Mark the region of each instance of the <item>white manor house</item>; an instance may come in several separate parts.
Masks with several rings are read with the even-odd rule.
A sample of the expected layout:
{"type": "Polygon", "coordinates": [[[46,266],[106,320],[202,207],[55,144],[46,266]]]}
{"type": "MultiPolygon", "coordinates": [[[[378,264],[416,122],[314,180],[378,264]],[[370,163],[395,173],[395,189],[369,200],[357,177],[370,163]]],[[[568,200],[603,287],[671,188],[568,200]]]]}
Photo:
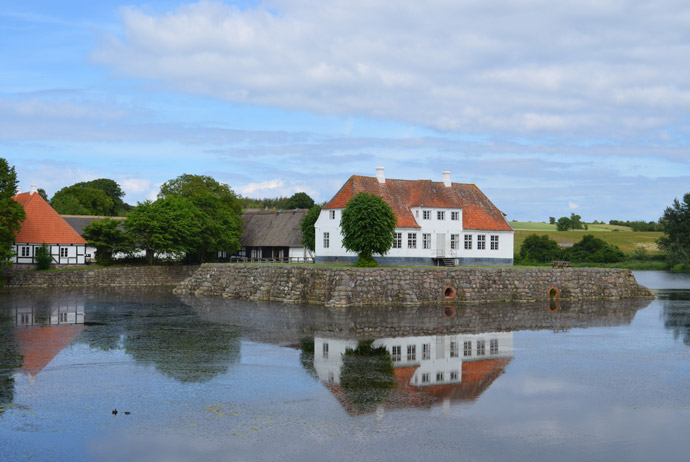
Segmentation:
{"type": "Polygon", "coordinates": [[[514,230],[507,222],[503,213],[473,184],[451,183],[449,171],[442,171],[442,181],[386,179],[383,167],[376,167],[376,177],[352,176],[323,208],[315,224],[316,240],[316,262],[350,264],[356,262],[358,255],[343,248],[340,224],[341,215],[349,200],[361,192],[373,194],[383,198],[393,209],[397,220],[393,246],[385,256],[373,256],[382,265],[478,265],[509,266],[513,264],[514,230]]]}

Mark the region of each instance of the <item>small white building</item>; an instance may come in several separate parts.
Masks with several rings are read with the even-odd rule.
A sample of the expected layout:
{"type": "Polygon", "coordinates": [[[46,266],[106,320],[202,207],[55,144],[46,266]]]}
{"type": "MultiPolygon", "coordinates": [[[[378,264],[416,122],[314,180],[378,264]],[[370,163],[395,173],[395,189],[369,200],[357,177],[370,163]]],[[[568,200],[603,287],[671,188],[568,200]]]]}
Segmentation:
{"type": "Polygon", "coordinates": [[[478,265],[509,266],[513,264],[514,230],[507,222],[503,213],[473,184],[451,183],[449,170],[442,172],[442,181],[385,179],[383,167],[378,167],[376,177],[352,176],[324,208],[315,224],[316,238],[316,262],[352,264],[357,261],[357,255],[343,248],[340,221],[342,213],[350,199],[359,193],[364,192],[382,197],[394,211],[397,221],[393,246],[385,256],[373,256],[382,265],[478,265]]]}
{"type": "Polygon", "coordinates": [[[23,206],[26,216],[16,237],[14,245],[15,255],[12,263],[19,264],[35,264],[36,251],[44,242],[48,247],[54,264],[68,265],[79,264],[85,264],[86,250],[87,243],[37,192],[36,186],[32,186],[31,192],[18,194],[12,198],[23,206]]]}

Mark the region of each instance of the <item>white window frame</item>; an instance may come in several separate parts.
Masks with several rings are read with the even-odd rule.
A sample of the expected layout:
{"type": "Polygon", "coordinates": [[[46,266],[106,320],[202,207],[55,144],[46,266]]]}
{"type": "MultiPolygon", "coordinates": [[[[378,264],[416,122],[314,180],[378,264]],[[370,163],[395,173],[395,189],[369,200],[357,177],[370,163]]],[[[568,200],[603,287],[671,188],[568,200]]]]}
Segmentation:
{"type": "Polygon", "coordinates": [[[440,210],[438,211],[437,212],[437,220],[442,221],[446,220],[445,219],[445,211],[440,210]]]}
{"type": "Polygon", "coordinates": [[[451,221],[459,221],[459,211],[451,211],[451,221]]]}
{"type": "Polygon", "coordinates": [[[416,361],[416,345],[407,345],[407,361],[416,361]]]}
{"type": "Polygon", "coordinates": [[[467,250],[472,250],[472,235],[470,234],[465,234],[464,237],[464,249],[467,250]]]}
{"type": "Polygon", "coordinates": [[[477,235],[477,250],[485,250],[486,248],[486,235],[480,234],[481,235],[477,235]]]}
{"type": "Polygon", "coordinates": [[[490,249],[493,250],[499,250],[499,236],[497,235],[490,235],[490,249]]]}
{"type": "Polygon", "coordinates": [[[468,340],[469,341],[464,341],[463,347],[464,351],[463,350],[464,357],[471,357],[472,355],[472,342],[468,340]]]}
{"type": "Polygon", "coordinates": [[[430,220],[431,218],[431,211],[429,210],[423,210],[423,219],[426,220],[430,220]]]}
{"type": "Polygon", "coordinates": [[[483,356],[486,354],[485,347],[485,340],[477,340],[476,344],[476,348],[477,352],[476,351],[477,356],[483,356]]]}
{"type": "Polygon", "coordinates": [[[423,245],[423,249],[431,249],[431,234],[429,233],[423,233],[422,236],[423,245]]]}
{"type": "Polygon", "coordinates": [[[398,232],[394,233],[394,239],[392,248],[398,249],[402,248],[402,234],[401,232],[398,232]]]}
{"type": "Polygon", "coordinates": [[[438,371],[436,374],[436,382],[439,383],[440,383],[444,382],[444,374],[442,371],[438,371]]]}
{"type": "Polygon", "coordinates": [[[336,211],[334,210],[330,210],[329,213],[329,219],[334,220],[336,217],[336,211]]]}
{"type": "Polygon", "coordinates": [[[330,233],[328,232],[324,232],[323,235],[323,247],[325,248],[329,248],[330,242],[330,233]]]}
{"type": "Polygon", "coordinates": [[[324,359],[328,359],[329,353],[329,344],[326,342],[325,341],[322,345],[322,356],[324,359]]]}
{"type": "Polygon", "coordinates": [[[490,339],[490,355],[497,355],[499,351],[498,343],[498,339],[490,339]]]}
{"type": "Polygon", "coordinates": [[[393,362],[400,362],[401,360],[401,347],[400,345],[396,345],[391,347],[391,358],[393,362]]]}
{"type": "Polygon", "coordinates": [[[430,383],[430,374],[428,373],[422,373],[421,379],[421,383],[430,383]]]}
{"type": "Polygon", "coordinates": [[[22,246],[21,249],[21,257],[25,257],[24,258],[32,256],[30,251],[31,247],[29,246],[22,246]]]}
{"type": "Polygon", "coordinates": [[[459,234],[451,234],[450,239],[450,246],[451,250],[457,250],[459,245],[459,234]]]}
{"type": "Polygon", "coordinates": [[[408,249],[416,249],[417,247],[417,233],[415,232],[413,233],[408,233],[408,249]]]}
{"type": "Polygon", "coordinates": [[[430,360],[431,358],[431,345],[430,343],[426,343],[422,345],[422,360],[430,360]]]}
{"type": "Polygon", "coordinates": [[[64,248],[60,248],[60,258],[68,258],[69,256],[69,250],[70,249],[62,247],[64,248]]]}
{"type": "Polygon", "coordinates": [[[450,344],[450,356],[451,358],[455,358],[459,357],[458,344],[458,342],[456,341],[451,341],[450,344]]]}
{"type": "Polygon", "coordinates": [[[451,371],[450,374],[450,381],[457,381],[459,376],[458,371],[451,371]]]}

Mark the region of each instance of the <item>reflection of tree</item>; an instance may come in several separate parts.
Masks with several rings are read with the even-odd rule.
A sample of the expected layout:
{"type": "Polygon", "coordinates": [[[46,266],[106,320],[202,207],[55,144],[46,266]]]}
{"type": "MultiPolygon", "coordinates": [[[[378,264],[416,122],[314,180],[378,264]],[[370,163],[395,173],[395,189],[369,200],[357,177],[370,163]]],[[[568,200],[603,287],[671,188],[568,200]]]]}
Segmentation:
{"type": "Polygon", "coordinates": [[[665,328],[672,331],[676,339],[683,337],[684,344],[690,346],[690,303],[687,301],[690,300],[690,294],[684,291],[682,292],[670,292],[667,297],[667,301],[665,301],[663,310],[664,322],[665,328]]]}
{"type": "Polygon", "coordinates": [[[300,362],[303,368],[311,375],[316,378],[318,378],[318,375],[315,369],[314,364],[314,338],[303,338],[300,342],[300,362]]]}
{"type": "Polygon", "coordinates": [[[341,387],[349,402],[364,411],[372,409],[389,395],[394,386],[395,382],[392,360],[388,351],[384,346],[372,348],[373,341],[360,341],[356,349],[347,349],[342,357],[343,361],[340,381],[341,387]]]}
{"type": "Polygon", "coordinates": [[[22,366],[23,359],[15,341],[14,330],[14,326],[11,319],[4,311],[0,313],[0,416],[4,413],[5,406],[13,402],[14,396],[14,372],[22,366]]]}
{"type": "Polygon", "coordinates": [[[238,361],[240,356],[239,332],[233,327],[210,323],[191,316],[175,317],[166,316],[162,318],[143,318],[136,327],[130,325],[124,342],[125,349],[136,361],[154,364],[159,371],[181,382],[206,382],[227,371],[228,364],[238,361]]]}

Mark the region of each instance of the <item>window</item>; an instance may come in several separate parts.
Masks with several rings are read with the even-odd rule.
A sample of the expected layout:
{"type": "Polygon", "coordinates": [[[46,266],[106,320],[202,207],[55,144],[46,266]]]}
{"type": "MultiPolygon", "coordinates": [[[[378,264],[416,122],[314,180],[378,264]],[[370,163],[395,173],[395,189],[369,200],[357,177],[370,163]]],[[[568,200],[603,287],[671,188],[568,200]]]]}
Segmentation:
{"type": "Polygon", "coordinates": [[[451,358],[455,357],[459,357],[458,347],[458,343],[455,341],[451,341],[450,344],[450,356],[451,358]]]}
{"type": "Polygon", "coordinates": [[[407,361],[416,361],[416,345],[408,345],[407,348],[407,361]]]}
{"type": "Polygon", "coordinates": [[[485,243],[486,245],[485,238],[487,236],[483,235],[478,235],[477,238],[477,249],[480,250],[485,250],[485,243]]]}
{"type": "Polygon", "coordinates": [[[60,248],[60,256],[61,258],[65,258],[68,257],[68,248],[60,248]]]}
{"type": "Polygon", "coordinates": [[[459,221],[459,212],[457,211],[452,211],[451,214],[451,220],[454,221],[459,221]]]}
{"type": "Polygon", "coordinates": [[[329,218],[332,220],[334,220],[336,216],[336,211],[334,210],[330,210],[329,213],[329,218]]]}
{"type": "Polygon", "coordinates": [[[423,213],[423,219],[426,220],[430,220],[431,218],[431,211],[429,210],[424,210],[423,213]]]}
{"type": "Polygon", "coordinates": [[[478,340],[477,343],[477,356],[481,356],[485,355],[485,341],[483,340],[478,340]]]}
{"type": "Polygon", "coordinates": [[[24,257],[29,257],[30,255],[30,247],[22,247],[21,250],[21,256],[24,257]]]}
{"type": "Polygon", "coordinates": [[[61,323],[67,323],[68,321],[68,313],[58,313],[58,322],[61,323]]]}
{"type": "Polygon", "coordinates": [[[498,353],[498,339],[491,339],[490,342],[490,354],[493,355],[497,355],[498,353]]]}
{"type": "Polygon", "coordinates": [[[430,377],[429,373],[423,373],[422,376],[421,382],[424,383],[430,383],[430,377]]]}
{"type": "Polygon", "coordinates": [[[399,362],[401,359],[401,346],[393,346],[391,355],[393,363],[394,362],[399,362]]]}
{"type": "Polygon", "coordinates": [[[408,233],[408,248],[411,249],[415,249],[417,246],[417,233],[408,233]]]}
{"type": "Polygon", "coordinates": [[[442,372],[437,372],[436,377],[436,382],[443,382],[444,380],[444,373],[442,372]]]}
{"type": "Polygon", "coordinates": [[[394,233],[393,249],[394,248],[402,248],[402,233],[394,233]]]}
{"type": "Polygon", "coordinates": [[[21,314],[20,317],[20,325],[30,325],[31,323],[31,319],[30,314],[21,314]]]}
{"type": "Polygon", "coordinates": [[[323,237],[323,247],[325,248],[329,248],[330,239],[329,232],[324,232],[323,237]]]}
{"type": "Polygon", "coordinates": [[[430,343],[428,343],[422,345],[422,360],[428,360],[431,358],[430,347],[430,343]]]}
{"type": "Polygon", "coordinates": [[[472,235],[465,235],[464,238],[464,249],[469,250],[473,249],[472,248],[472,235]]]}
{"type": "Polygon", "coordinates": [[[431,234],[427,233],[423,233],[423,249],[430,249],[431,247],[431,234]]]}
{"type": "Polygon", "coordinates": [[[458,248],[459,239],[459,235],[457,234],[451,234],[450,241],[450,248],[453,250],[457,250],[458,248]]]}
{"type": "Polygon", "coordinates": [[[457,381],[458,379],[458,371],[451,371],[450,374],[450,381],[457,381]]]}
{"type": "Polygon", "coordinates": [[[491,235],[490,238],[490,249],[493,250],[498,250],[499,248],[499,236],[497,235],[491,235]]]}
{"type": "Polygon", "coordinates": [[[470,341],[465,341],[464,344],[464,356],[467,357],[468,357],[472,355],[472,342],[470,341]]]}
{"type": "Polygon", "coordinates": [[[445,220],[445,211],[437,211],[437,219],[440,220],[445,220]]]}
{"type": "Polygon", "coordinates": [[[329,344],[325,342],[322,345],[322,356],[325,360],[326,359],[328,358],[329,348],[329,344]]]}

